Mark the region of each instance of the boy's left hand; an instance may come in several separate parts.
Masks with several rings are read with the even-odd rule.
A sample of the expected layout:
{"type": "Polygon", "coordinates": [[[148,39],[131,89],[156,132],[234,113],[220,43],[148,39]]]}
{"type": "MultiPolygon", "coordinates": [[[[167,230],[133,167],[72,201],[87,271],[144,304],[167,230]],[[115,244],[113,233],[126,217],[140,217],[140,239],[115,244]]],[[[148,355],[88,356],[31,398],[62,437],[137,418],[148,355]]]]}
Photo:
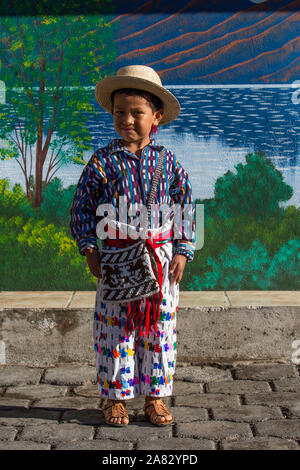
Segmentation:
{"type": "Polygon", "coordinates": [[[171,284],[172,284],[176,281],[177,284],[181,281],[187,258],[186,256],[179,254],[175,254],[172,260],[169,272],[172,276],[171,284]]]}

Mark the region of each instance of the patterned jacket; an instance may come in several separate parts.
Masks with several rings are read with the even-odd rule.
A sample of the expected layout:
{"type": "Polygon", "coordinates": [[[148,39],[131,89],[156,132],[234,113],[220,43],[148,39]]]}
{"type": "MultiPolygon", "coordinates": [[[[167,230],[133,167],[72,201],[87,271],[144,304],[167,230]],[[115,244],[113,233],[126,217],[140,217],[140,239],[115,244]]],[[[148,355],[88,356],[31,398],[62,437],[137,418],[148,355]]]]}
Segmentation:
{"type": "MultiPolygon", "coordinates": [[[[97,207],[101,204],[112,204],[118,221],[119,196],[126,196],[129,205],[135,203],[146,204],[146,196],[150,190],[151,179],[155,170],[159,151],[163,148],[155,139],[151,139],[149,144],[143,150],[140,158],[121,145],[121,139],[114,139],[107,145],[99,149],[93,154],[83,170],[78,182],[70,212],[70,231],[78,246],[80,254],[84,255],[85,248],[92,247],[98,250],[96,229],[97,223],[104,217],[96,214],[97,207]]],[[[163,165],[163,171],[158,184],[157,191],[152,204],[167,204],[170,208],[174,203],[183,208],[187,203],[191,215],[188,228],[183,216],[180,227],[181,235],[173,238],[174,253],[185,254],[188,262],[193,261],[196,241],[195,226],[195,204],[193,200],[191,184],[187,173],[171,151],[167,150],[163,165]]],[[[127,215],[128,224],[132,223],[135,217],[127,215]]]]}

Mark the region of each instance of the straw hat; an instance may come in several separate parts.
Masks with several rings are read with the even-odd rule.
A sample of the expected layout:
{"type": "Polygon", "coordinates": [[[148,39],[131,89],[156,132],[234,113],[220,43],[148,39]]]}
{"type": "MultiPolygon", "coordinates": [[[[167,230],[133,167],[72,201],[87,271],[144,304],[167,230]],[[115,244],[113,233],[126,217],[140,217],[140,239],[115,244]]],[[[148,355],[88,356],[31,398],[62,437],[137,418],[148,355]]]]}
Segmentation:
{"type": "Polygon", "coordinates": [[[130,65],[121,68],[117,71],[115,76],[110,76],[103,79],[97,83],[95,90],[96,99],[100,106],[110,113],[112,114],[112,106],[111,95],[113,91],[122,88],[134,88],[147,91],[160,98],[164,106],[164,113],[159,125],[163,125],[171,122],[180,114],[180,105],[175,96],[164,87],[158,74],[150,67],[142,65],[130,65]]]}

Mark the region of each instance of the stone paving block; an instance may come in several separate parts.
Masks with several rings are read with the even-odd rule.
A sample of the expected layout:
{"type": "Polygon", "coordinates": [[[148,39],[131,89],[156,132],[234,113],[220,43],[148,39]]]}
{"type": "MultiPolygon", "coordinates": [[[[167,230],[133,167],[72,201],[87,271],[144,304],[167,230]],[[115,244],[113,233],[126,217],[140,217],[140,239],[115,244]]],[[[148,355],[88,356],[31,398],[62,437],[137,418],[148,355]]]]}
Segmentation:
{"type": "Polygon", "coordinates": [[[224,406],[240,406],[240,401],[238,395],[221,394],[207,393],[201,394],[193,394],[182,396],[175,397],[175,406],[187,406],[204,408],[208,408],[224,406]]]}
{"type": "Polygon", "coordinates": [[[38,368],[31,368],[27,366],[14,366],[0,365],[0,386],[7,386],[23,384],[38,384],[41,378],[44,369],[38,368]]]}
{"type": "MultiPolygon", "coordinates": [[[[93,410],[89,409],[85,409],[83,410],[69,410],[64,412],[61,419],[62,422],[65,422],[81,424],[92,425],[96,426],[105,424],[105,419],[102,410],[98,409],[93,410]]],[[[128,412],[129,418],[130,420],[131,416],[128,412]]]]}
{"type": "Polygon", "coordinates": [[[80,386],[76,386],[72,388],[73,393],[78,396],[81,396],[91,398],[101,398],[102,400],[102,396],[99,393],[97,389],[97,385],[95,384],[88,384],[86,385],[80,386]]]}
{"type": "Polygon", "coordinates": [[[273,382],[274,386],[274,390],[278,392],[300,392],[300,378],[282,378],[284,379],[274,380],[273,382]]]}
{"type": "MultiPolygon", "coordinates": [[[[195,439],[173,438],[168,438],[166,439],[160,439],[156,441],[148,441],[150,442],[141,441],[137,443],[137,450],[163,450],[167,451],[178,450],[215,450],[216,448],[214,441],[203,439],[195,439]]],[[[174,458],[173,463],[177,462],[174,458]]]]}
{"type": "Polygon", "coordinates": [[[51,450],[51,445],[49,444],[45,444],[33,442],[19,441],[12,441],[6,442],[2,441],[1,443],[0,441],[0,450],[47,450],[51,450]]]}
{"type": "Polygon", "coordinates": [[[39,385],[13,386],[6,389],[5,396],[6,397],[25,398],[33,400],[36,399],[42,399],[46,397],[48,398],[65,396],[68,390],[68,387],[64,386],[51,385],[47,384],[37,384],[39,385]]]}
{"type": "MultiPolygon", "coordinates": [[[[13,428],[15,427],[7,426],[0,426],[0,441],[13,441],[17,433],[17,429],[13,428]]],[[[1,446],[0,448],[1,450],[1,446]]]]}
{"type": "Polygon", "coordinates": [[[9,408],[28,408],[31,402],[30,400],[20,399],[9,397],[3,396],[5,397],[0,397],[0,407],[9,408]]]}
{"type": "Polygon", "coordinates": [[[49,399],[37,400],[30,406],[33,408],[42,408],[63,409],[80,409],[95,408],[99,408],[100,404],[100,399],[87,398],[85,397],[67,396],[69,397],[60,397],[49,399]]]}
{"type": "Polygon", "coordinates": [[[22,440],[38,442],[55,443],[59,443],[62,441],[80,441],[93,438],[94,430],[92,426],[64,423],[56,424],[58,423],[52,423],[50,424],[28,425],[24,427],[19,436],[18,440],[22,440]]]}
{"type": "Polygon", "coordinates": [[[74,291],[7,291],[2,291],[0,295],[0,306],[6,308],[10,308],[10,309],[18,307],[30,309],[35,309],[39,308],[43,309],[48,308],[64,308],[68,303],[74,291]]]}
{"type": "Polygon", "coordinates": [[[239,380],[232,381],[221,381],[207,384],[207,392],[231,394],[257,393],[258,392],[272,392],[270,385],[266,382],[261,381],[239,380]]]}
{"type": "Polygon", "coordinates": [[[145,440],[149,441],[159,439],[172,438],[172,425],[165,426],[159,427],[146,422],[142,424],[135,424],[133,423],[127,426],[125,433],[123,428],[116,427],[105,424],[102,428],[102,426],[97,428],[95,439],[112,439],[120,441],[130,441],[132,442],[141,440],[145,440]]]}
{"type": "Polygon", "coordinates": [[[265,422],[255,424],[255,428],[258,436],[272,436],[277,437],[288,438],[298,440],[300,439],[300,419],[287,419],[283,420],[273,420],[265,422]]]}
{"type": "Polygon", "coordinates": [[[289,406],[288,407],[288,408],[293,417],[297,417],[300,418],[300,402],[293,405],[289,406]]]}
{"type": "Polygon", "coordinates": [[[169,408],[171,413],[173,414],[175,422],[177,423],[181,423],[198,421],[207,420],[209,419],[208,412],[206,409],[202,408],[180,407],[171,407],[173,408],[169,408]]]}
{"type": "Polygon", "coordinates": [[[85,309],[89,308],[93,309],[95,304],[95,291],[76,291],[69,304],[69,308],[75,309],[85,309]]]}
{"type": "Polygon", "coordinates": [[[300,397],[299,392],[274,392],[270,393],[264,393],[246,394],[244,395],[245,399],[245,404],[258,404],[272,406],[280,406],[287,407],[287,406],[299,403],[300,397]]]}
{"type": "MultiPolygon", "coordinates": [[[[145,402],[145,395],[140,395],[136,397],[135,398],[127,400],[124,402],[126,406],[127,411],[131,411],[142,410],[145,402]]],[[[171,397],[164,397],[163,400],[164,402],[168,407],[171,403],[171,397]]],[[[106,399],[104,403],[105,405],[106,401],[106,399]]]]}
{"type": "Polygon", "coordinates": [[[242,405],[239,407],[232,407],[216,408],[212,408],[212,414],[214,420],[227,420],[239,422],[247,422],[264,421],[270,419],[277,419],[284,418],[279,407],[272,407],[256,405],[242,405]]]}
{"type": "Polygon", "coordinates": [[[231,440],[235,440],[243,438],[249,438],[253,437],[249,424],[224,421],[202,421],[200,422],[186,423],[177,425],[177,433],[178,437],[183,438],[203,438],[216,440],[223,439],[231,440]]]}
{"type": "Polygon", "coordinates": [[[49,421],[58,421],[61,414],[61,412],[53,410],[34,409],[16,408],[7,409],[1,409],[0,414],[0,425],[4,425],[19,426],[30,424],[36,424],[49,423],[49,421]]]}
{"type": "Polygon", "coordinates": [[[95,367],[87,365],[65,364],[60,364],[53,368],[47,368],[43,382],[44,383],[48,383],[58,385],[83,385],[89,383],[96,383],[96,371],[95,367]]]}
{"type": "Polygon", "coordinates": [[[199,307],[199,304],[202,308],[205,307],[213,307],[213,306],[217,307],[224,306],[224,307],[228,306],[228,302],[223,291],[181,291],[179,301],[179,308],[186,308],[199,307]]]}
{"type": "Polygon", "coordinates": [[[174,381],[173,390],[173,395],[177,395],[177,396],[181,395],[185,395],[189,393],[203,393],[203,384],[199,383],[194,383],[183,381],[174,381]]]}
{"type": "Polygon", "coordinates": [[[53,450],[104,450],[108,451],[121,450],[133,450],[133,443],[124,441],[123,442],[119,442],[115,440],[83,440],[85,441],[68,442],[64,442],[58,443],[53,445],[53,450]]]}
{"type": "Polygon", "coordinates": [[[276,290],[268,291],[248,291],[243,290],[239,291],[226,291],[226,293],[231,305],[236,307],[241,306],[264,306],[262,307],[271,306],[278,306],[282,307],[291,306],[296,306],[300,305],[300,297],[298,291],[274,291],[276,290]]]}
{"type": "Polygon", "coordinates": [[[229,369],[224,370],[215,367],[203,366],[191,366],[189,367],[177,367],[175,371],[174,377],[174,381],[178,380],[192,382],[196,382],[205,383],[212,382],[226,379],[228,380],[233,379],[229,369]]]}
{"type": "Polygon", "coordinates": [[[223,450],[300,450],[300,448],[297,442],[290,440],[271,437],[266,438],[262,437],[256,437],[250,440],[240,441],[222,441],[221,444],[223,450]]]}
{"type": "Polygon", "coordinates": [[[284,377],[299,377],[296,368],[293,364],[273,364],[267,363],[261,364],[253,364],[245,366],[237,367],[235,370],[235,378],[238,379],[263,380],[266,381],[277,379],[284,377]]]}
{"type": "MultiPolygon", "coordinates": [[[[203,408],[180,407],[169,407],[170,412],[173,414],[176,423],[183,422],[187,422],[203,420],[207,420],[209,419],[207,410],[203,408]]],[[[135,421],[145,421],[145,416],[143,412],[138,412],[135,418],[135,421]]]]}

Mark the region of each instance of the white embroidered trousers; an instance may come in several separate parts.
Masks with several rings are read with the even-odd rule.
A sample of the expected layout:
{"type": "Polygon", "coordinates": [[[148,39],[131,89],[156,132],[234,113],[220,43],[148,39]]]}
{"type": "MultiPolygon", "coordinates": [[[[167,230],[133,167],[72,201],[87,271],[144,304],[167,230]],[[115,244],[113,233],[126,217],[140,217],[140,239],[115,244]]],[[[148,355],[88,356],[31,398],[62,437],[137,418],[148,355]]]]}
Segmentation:
{"type": "MultiPolygon", "coordinates": [[[[152,326],[150,335],[140,337],[137,329],[128,336],[124,334],[123,328],[126,321],[128,310],[128,303],[104,303],[102,296],[102,286],[101,279],[98,279],[95,307],[93,332],[96,360],[97,382],[98,391],[102,397],[113,399],[130,399],[142,394],[149,396],[172,396],[177,351],[176,342],[176,320],[179,297],[179,284],[171,283],[170,266],[173,256],[173,243],[170,241],[158,247],[156,251],[161,261],[163,273],[162,291],[163,297],[160,309],[160,316],[157,326],[157,336],[152,326]]],[[[145,299],[142,299],[142,311],[145,307],[145,299]]]]}

